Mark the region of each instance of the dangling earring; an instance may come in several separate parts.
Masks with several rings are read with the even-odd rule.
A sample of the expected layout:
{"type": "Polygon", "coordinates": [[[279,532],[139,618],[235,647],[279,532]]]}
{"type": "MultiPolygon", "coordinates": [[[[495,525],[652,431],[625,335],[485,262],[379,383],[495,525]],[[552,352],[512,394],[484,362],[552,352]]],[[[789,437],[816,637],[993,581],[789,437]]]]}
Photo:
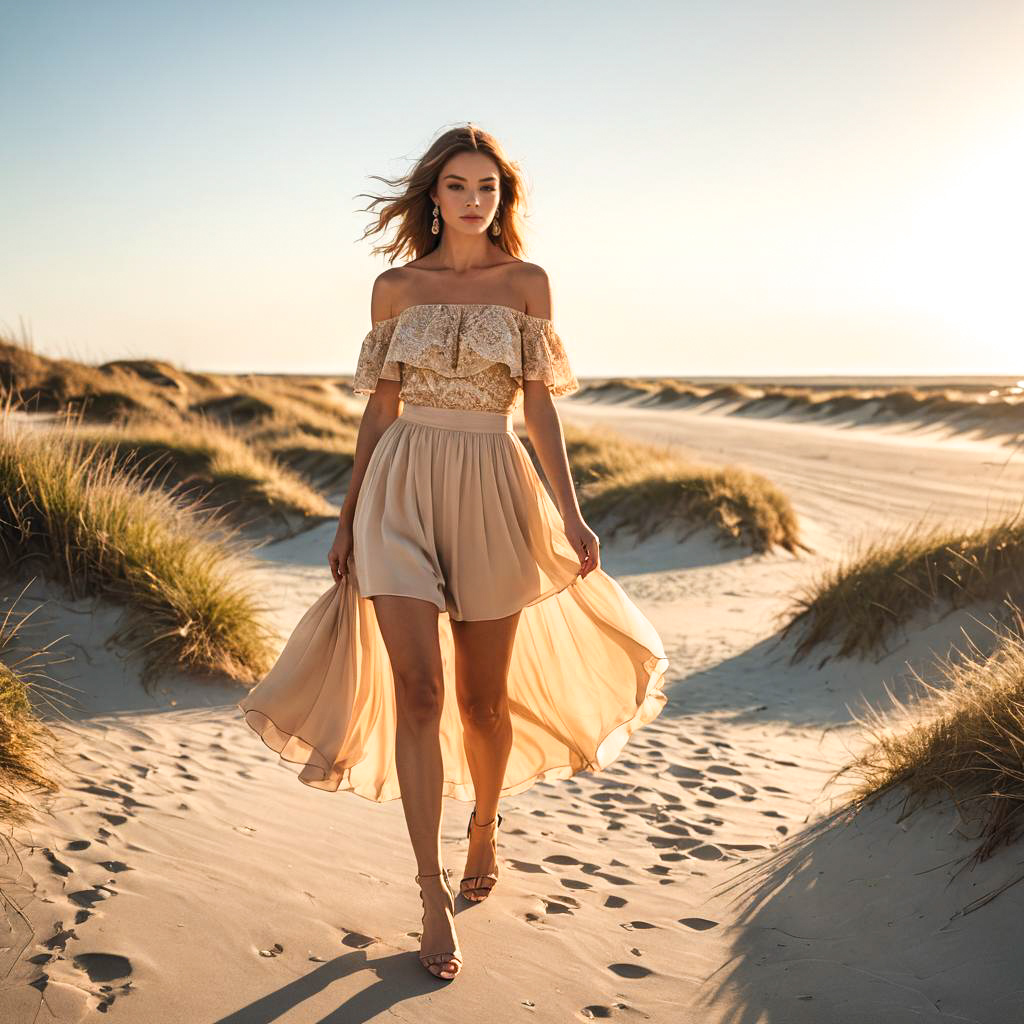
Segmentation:
{"type": "Polygon", "coordinates": [[[491,226],[491,232],[495,237],[501,233],[501,229],[500,224],[498,220],[498,215],[497,210],[491,226]]]}
{"type": "Polygon", "coordinates": [[[436,202],[433,209],[433,220],[431,230],[432,234],[437,235],[440,230],[440,226],[438,218],[439,209],[436,202]]]}

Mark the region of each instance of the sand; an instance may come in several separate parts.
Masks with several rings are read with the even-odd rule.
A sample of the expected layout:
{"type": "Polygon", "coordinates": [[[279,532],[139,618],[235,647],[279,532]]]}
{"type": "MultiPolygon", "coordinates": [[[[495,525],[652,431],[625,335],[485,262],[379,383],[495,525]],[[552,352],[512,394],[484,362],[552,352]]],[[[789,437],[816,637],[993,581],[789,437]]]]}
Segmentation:
{"type": "MultiPolygon", "coordinates": [[[[309,789],[250,732],[234,706],[238,689],[168,678],[149,696],[138,686],[136,665],[104,647],[117,613],[90,602],[68,603],[38,583],[24,599],[73,659],[51,673],[74,687],[80,707],[58,729],[64,752],[63,789],[31,827],[15,829],[20,855],[0,869],[8,901],[0,1021],[109,1019],[151,1024],[209,1021],[571,1021],[597,1019],[746,1024],[894,1024],[949,1021],[1003,1024],[1024,1018],[1024,989],[1018,969],[1024,885],[971,907],[1022,872],[1020,849],[1008,848],[972,871],[959,862],[973,850],[953,807],[942,800],[902,821],[893,797],[848,820],[833,816],[844,787],[822,787],[865,739],[854,715],[913,689],[912,671],[936,679],[933,660],[970,635],[984,643],[984,609],[921,615],[881,659],[825,659],[827,647],[792,665],[793,638],[779,639],[779,617],[796,589],[860,537],[929,517],[975,525],[1024,494],[1024,460],[999,441],[945,436],[941,428],[808,423],[729,414],[729,407],[697,410],[579,398],[559,403],[566,423],[607,424],[634,437],[664,441],[705,462],[746,466],[772,478],[793,500],[810,553],[757,555],[720,545],[703,530],[681,544],[664,533],[638,543],[626,535],[603,541],[603,564],[657,625],[671,661],[666,711],[634,737],[608,771],[537,786],[501,803],[500,882],[487,902],[456,908],[465,967],[452,984],[433,979],[416,961],[420,906],[401,806],[309,789]]],[[[329,525],[265,549],[255,569],[282,637],[330,582],[324,556],[334,529],[329,525]]],[[[454,879],[461,878],[469,804],[445,801],[442,842],[454,879]]]]}

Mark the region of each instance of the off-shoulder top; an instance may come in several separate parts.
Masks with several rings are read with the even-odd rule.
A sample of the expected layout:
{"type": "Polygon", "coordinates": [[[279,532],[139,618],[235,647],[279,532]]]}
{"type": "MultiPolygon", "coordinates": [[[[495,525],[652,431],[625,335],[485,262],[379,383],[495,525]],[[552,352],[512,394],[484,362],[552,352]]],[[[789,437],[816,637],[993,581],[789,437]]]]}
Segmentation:
{"type": "Polygon", "coordinates": [[[564,396],[580,389],[564,347],[550,319],[533,316],[511,307],[493,304],[414,304],[396,316],[375,323],[362,341],[352,385],[354,393],[372,394],[379,378],[401,381],[400,397],[405,402],[436,407],[484,410],[511,413],[521,404],[523,380],[543,380],[553,396],[564,396]]]}

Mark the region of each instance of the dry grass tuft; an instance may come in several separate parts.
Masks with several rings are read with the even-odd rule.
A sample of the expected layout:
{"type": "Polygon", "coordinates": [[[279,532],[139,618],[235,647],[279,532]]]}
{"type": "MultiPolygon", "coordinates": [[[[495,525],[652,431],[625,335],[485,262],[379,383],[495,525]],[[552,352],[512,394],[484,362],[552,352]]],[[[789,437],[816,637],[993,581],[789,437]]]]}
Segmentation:
{"type": "Polygon", "coordinates": [[[33,697],[48,703],[48,682],[54,682],[44,670],[52,662],[47,656],[51,643],[40,649],[25,646],[18,634],[33,612],[15,616],[16,600],[0,619],[0,820],[7,824],[24,824],[31,816],[31,802],[25,797],[32,793],[56,791],[59,787],[49,770],[55,763],[54,754],[58,738],[37,715],[33,697]]]}
{"type": "Polygon", "coordinates": [[[781,635],[800,625],[802,632],[790,662],[803,658],[817,644],[836,639],[839,645],[837,655],[872,654],[883,649],[887,638],[921,609],[943,604],[950,610],[983,601],[1000,601],[1024,590],[1024,527],[1020,509],[1009,519],[969,532],[943,525],[925,525],[923,520],[897,531],[864,539],[846,562],[825,569],[794,596],[784,615],[789,618],[781,635]]]}
{"type": "Polygon", "coordinates": [[[703,527],[711,527],[724,542],[745,544],[759,553],[778,545],[790,551],[807,547],[799,540],[797,518],[787,497],[768,480],[752,472],[732,467],[721,469],[688,462],[666,446],[631,441],[611,431],[566,425],[563,429],[573,477],[579,492],[581,509],[587,519],[608,529],[611,536],[624,527],[635,530],[641,539],[660,529],[675,529],[680,540],[703,527]]]}
{"type": "Polygon", "coordinates": [[[270,455],[249,444],[235,428],[204,420],[193,420],[188,427],[138,423],[74,428],[73,432],[86,448],[111,456],[119,467],[173,492],[192,494],[203,508],[218,508],[239,526],[278,518],[287,528],[294,519],[325,520],[335,518],[337,513],[323,496],[312,489],[302,477],[270,455]]]}
{"type": "Polygon", "coordinates": [[[873,708],[861,723],[875,741],[871,747],[832,777],[847,775],[856,781],[850,796],[851,806],[873,802],[896,786],[907,791],[901,818],[919,808],[930,794],[945,794],[953,800],[964,824],[976,823],[978,844],[968,862],[973,865],[990,857],[1000,846],[1014,841],[1024,828],[1024,621],[1017,606],[1011,602],[1012,622],[992,628],[997,644],[992,654],[983,654],[974,643],[957,661],[945,656],[939,663],[944,685],[934,686],[915,676],[922,687],[922,698],[911,706],[890,695],[895,709],[884,715],[873,708]]]}
{"type": "Polygon", "coordinates": [[[0,420],[0,557],[9,575],[38,563],[44,575],[65,585],[73,597],[98,596],[126,606],[125,623],[115,638],[137,648],[144,657],[142,679],[146,685],[165,671],[178,668],[195,673],[221,673],[249,683],[259,678],[271,664],[272,637],[260,621],[262,609],[244,582],[246,548],[222,517],[204,512],[198,502],[167,493],[118,467],[114,451],[104,454],[70,432],[21,429],[11,419],[6,408],[0,420]]]}

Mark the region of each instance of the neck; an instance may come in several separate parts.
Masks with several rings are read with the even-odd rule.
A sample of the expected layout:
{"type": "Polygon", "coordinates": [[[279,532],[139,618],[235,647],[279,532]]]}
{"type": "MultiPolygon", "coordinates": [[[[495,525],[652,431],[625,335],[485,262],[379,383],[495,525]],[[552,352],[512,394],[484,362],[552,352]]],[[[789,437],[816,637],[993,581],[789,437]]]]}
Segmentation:
{"type": "Polygon", "coordinates": [[[505,253],[483,236],[469,236],[459,235],[446,229],[444,237],[430,257],[437,269],[444,269],[456,274],[469,274],[475,271],[484,269],[507,260],[505,253]]]}

